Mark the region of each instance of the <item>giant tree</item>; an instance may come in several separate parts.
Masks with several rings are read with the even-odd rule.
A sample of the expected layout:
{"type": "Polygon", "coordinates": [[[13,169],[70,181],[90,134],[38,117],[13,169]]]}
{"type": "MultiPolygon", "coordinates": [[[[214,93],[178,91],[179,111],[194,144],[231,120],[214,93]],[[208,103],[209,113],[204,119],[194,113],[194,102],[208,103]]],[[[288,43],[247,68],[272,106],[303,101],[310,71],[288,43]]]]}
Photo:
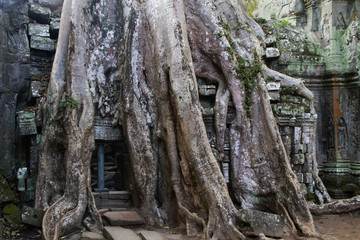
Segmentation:
{"type": "Polygon", "coordinates": [[[92,231],[101,231],[101,218],[96,209],[90,186],[90,159],[95,146],[94,139],[94,116],[111,117],[114,125],[120,125],[123,129],[129,149],[133,176],[133,192],[138,206],[148,225],[159,225],[177,221],[186,222],[199,230],[206,239],[244,239],[249,221],[246,210],[257,210],[259,214],[275,214],[280,217],[287,235],[317,236],[311,215],[294,174],[291,169],[271,108],[264,79],[269,76],[279,79],[283,87],[292,86],[299,95],[312,101],[312,93],[298,80],[270,70],[262,63],[261,56],[264,35],[260,26],[245,13],[243,1],[229,0],[64,0],[58,44],[47,95],[43,105],[44,126],[39,153],[39,175],[37,183],[36,208],[46,211],[43,221],[43,231],[46,239],[56,239],[78,227],[84,226],[92,231]],[[197,79],[217,85],[215,104],[216,151],[212,152],[206,132],[199,100],[197,79]],[[224,145],[227,110],[231,99],[235,109],[235,119],[230,123],[231,161],[231,180],[232,198],[218,164],[224,156],[224,145]]]}

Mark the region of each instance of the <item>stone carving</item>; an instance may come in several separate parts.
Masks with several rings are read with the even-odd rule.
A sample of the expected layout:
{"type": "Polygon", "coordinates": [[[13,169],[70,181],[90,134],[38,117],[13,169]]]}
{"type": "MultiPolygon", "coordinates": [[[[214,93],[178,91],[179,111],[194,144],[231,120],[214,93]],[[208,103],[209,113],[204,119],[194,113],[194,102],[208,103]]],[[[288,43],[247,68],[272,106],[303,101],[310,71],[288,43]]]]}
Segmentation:
{"type": "Polygon", "coordinates": [[[338,149],[342,149],[346,148],[347,133],[346,124],[344,118],[341,117],[339,120],[338,133],[338,149]]]}
{"type": "Polygon", "coordinates": [[[322,35],[323,33],[323,38],[330,36],[330,23],[328,14],[325,14],[325,15],[322,22],[323,22],[321,27],[322,35]]]}
{"type": "Polygon", "coordinates": [[[329,116],[328,121],[327,131],[328,135],[328,149],[333,149],[335,144],[334,143],[334,127],[333,118],[329,116]]]}
{"type": "Polygon", "coordinates": [[[359,22],[357,21],[353,21],[350,25],[347,31],[346,38],[346,40],[345,38],[347,44],[349,53],[348,56],[348,63],[350,64],[351,68],[355,70],[358,62],[358,56],[357,58],[358,53],[357,46],[359,42],[360,36],[359,26],[359,22]]]}
{"type": "Polygon", "coordinates": [[[336,24],[336,28],[337,30],[341,29],[345,29],[346,27],[345,21],[343,16],[342,12],[340,12],[337,17],[336,24]]]}

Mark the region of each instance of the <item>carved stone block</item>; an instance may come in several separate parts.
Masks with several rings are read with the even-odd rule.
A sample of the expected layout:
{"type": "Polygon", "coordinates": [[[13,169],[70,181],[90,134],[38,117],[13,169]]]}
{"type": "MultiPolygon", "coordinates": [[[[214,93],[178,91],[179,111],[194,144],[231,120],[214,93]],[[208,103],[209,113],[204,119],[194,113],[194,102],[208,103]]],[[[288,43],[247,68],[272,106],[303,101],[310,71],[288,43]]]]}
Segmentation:
{"type": "Polygon", "coordinates": [[[50,33],[53,34],[57,35],[59,31],[60,25],[60,18],[51,18],[50,23],[50,33]]]}
{"type": "Polygon", "coordinates": [[[46,51],[50,51],[52,52],[56,50],[56,45],[55,41],[47,37],[33,36],[31,36],[31,42],[30,47],[33,49],[41,50],[46,51]]]}
{"type": "Polygon", "coordinates": [[[279,101],[280,99],[280,95],[278,91],[269,91],[268,93],[271,101],[279,101]]]}
{"type": "Polygon", "coordinates": [[[292,154],[291,158],[292,162],[292,164],[299,165],[299,164],[303,164],[305,163],[305,159],[304,154],[292,154]]]}
{"type": "Polygon", "coordinates": [[[216,93],[216,86],[214,85],[199,85],[199,95],[204,96],[208,96],[215,95],[216,93]]]}
{"type": "Polygon", "coordinates": [[[312,173],[306,173],[304,176],[304,182],[307,184],[311,184],[313,180],[313,176],[312,173]]]}
{"type": "Polygon", "coordinates": [[[266,58],[275,58],[280,56],[280,52],[278,48],[270,47],[268,48],[266,48],[266,53],[265,51],[266,58]]]}
{"type": "Polygon", "coordinates": [[[40,91],[42,87],[42,83],[39,81],[31,81],[30,85],[29,94],[29,100],[33,99],[34,98],[38,98],[42,95],[40,95],[40,91]]]}
{"type": "Polygon", "coordinates": [[[301,144],[296,144],[292,146],[292,152],[295,154],[304,153],[304,146],[301,144]]]}
{"type": "Polygon", "coordinates": [[[122,130],[119,126],[117,127],[113,127],[112,124],[112,120],[107,118],[95,117],[94,128],[94,132],[95,140],[100,140],[111,141],[120,140],[124,139],[122,130]]]}
{"type": "Polygon", "coordinates": [[[31,36],[33,36],[50,37],[49,26],[50,25],[44,24],[29,23],[28,28],[29,26],[28,33],[31,36]]]}
{"type": "Polygon", "coordinates": [[[294,127],[294,129],[293,140],[294,144],[299,144],[301,143],[302,129],[301,127],[294,127]]]}
{"type": "Polygon", "coordinates": [[[279,91],[281,86],[280,82],[268,82],[266,85],[268,91],[279,91]]]}
{"type": "Polygon", "coordinates": [[[33,19],[37,21],[38,23],[42,23],[46,24],[50,22],[51,9],[43,7],[37,4],[31,4],[30,7],[29,12],[29,16],[33,19]]]}
{"type": "Polygon", "coordinates": [[[303,183],[304,182],[304,178],[302,173],[297,173],[296,175],[299,182],[299,183],[303,183]]]}
{"type": "Polygon", "coordinates": [[[18,115],[18,124],[19,134],[22,135],[36,135],[37,133],[36,123],[35,118],[35,113],[33,112],[21,111],[17,113],[18,115]]]}

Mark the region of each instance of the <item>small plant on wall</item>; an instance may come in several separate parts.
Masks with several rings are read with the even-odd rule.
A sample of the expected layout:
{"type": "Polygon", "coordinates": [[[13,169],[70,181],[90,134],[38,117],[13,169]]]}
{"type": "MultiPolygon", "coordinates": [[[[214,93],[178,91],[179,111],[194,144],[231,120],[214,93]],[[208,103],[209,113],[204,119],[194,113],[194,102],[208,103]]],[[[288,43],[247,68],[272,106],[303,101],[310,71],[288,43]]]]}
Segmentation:
{"type": "Polygon", "coordinates": [[[246,0],[246,10],[248,14],[252,17],[253,17],[253,14],[252,14],[254,10],[256,10],[258,6],[260,0],[246,0]]]}

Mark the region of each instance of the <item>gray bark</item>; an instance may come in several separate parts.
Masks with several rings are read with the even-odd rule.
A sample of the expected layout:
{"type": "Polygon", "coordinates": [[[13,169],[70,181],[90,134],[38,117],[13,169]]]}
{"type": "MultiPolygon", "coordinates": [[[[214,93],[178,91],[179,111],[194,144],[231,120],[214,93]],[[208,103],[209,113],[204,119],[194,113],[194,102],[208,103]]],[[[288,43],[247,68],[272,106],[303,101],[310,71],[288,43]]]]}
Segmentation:
{"type": "MultiPolygon", "coordinates": [[[[46,211],[43,223],[45,239],[56,239],[78,227],[84,226],[93,231],[101,231],[101,220],[95,208],[90,186],[89,163],[94,146],[93,125],[94,115],[113,118],[113,125],[119,124],[123,127],[129,149],[133,175],[134,194],[137,204],[149,225],[157,225],[175,221],[178,217],[199,229],[205,239],[246,239],[244,227],[251,224],[243,210],[257,210],[280,215],[289,235],[317,236],[310,213],[288,160],[273,116],[265,87],[264,74],[273,74],[261,65],[261,41],[263,34],[260,27],[245,13],[238,0],[219,1],[199,0],[193,1],[153,0],[143,1],[131,0],[105,1],[85,0],[77,1],[65,0],[62,17],[59,41],[46,102],[44,120],[45,124],[40,151],[40,173],[37,184],[36,207],[46,211]],[[197,77],[218,85],[215,107],[218,155],[214,157],[208,140],[202,116],[197,87],[197,77]],[[228,188],[217,161],[223,158],[227,108],[231,98],[235,106],[237,116],[231,126],[232,189],[235,196],[234,202],[230,197],[228,188]],[[73,107],[70,103],[64,108],[64,101],[80,103],[73,107]]],[[[292,79],[300,94],[309,99],[313,96],[298,80],[292,79]]]]}

